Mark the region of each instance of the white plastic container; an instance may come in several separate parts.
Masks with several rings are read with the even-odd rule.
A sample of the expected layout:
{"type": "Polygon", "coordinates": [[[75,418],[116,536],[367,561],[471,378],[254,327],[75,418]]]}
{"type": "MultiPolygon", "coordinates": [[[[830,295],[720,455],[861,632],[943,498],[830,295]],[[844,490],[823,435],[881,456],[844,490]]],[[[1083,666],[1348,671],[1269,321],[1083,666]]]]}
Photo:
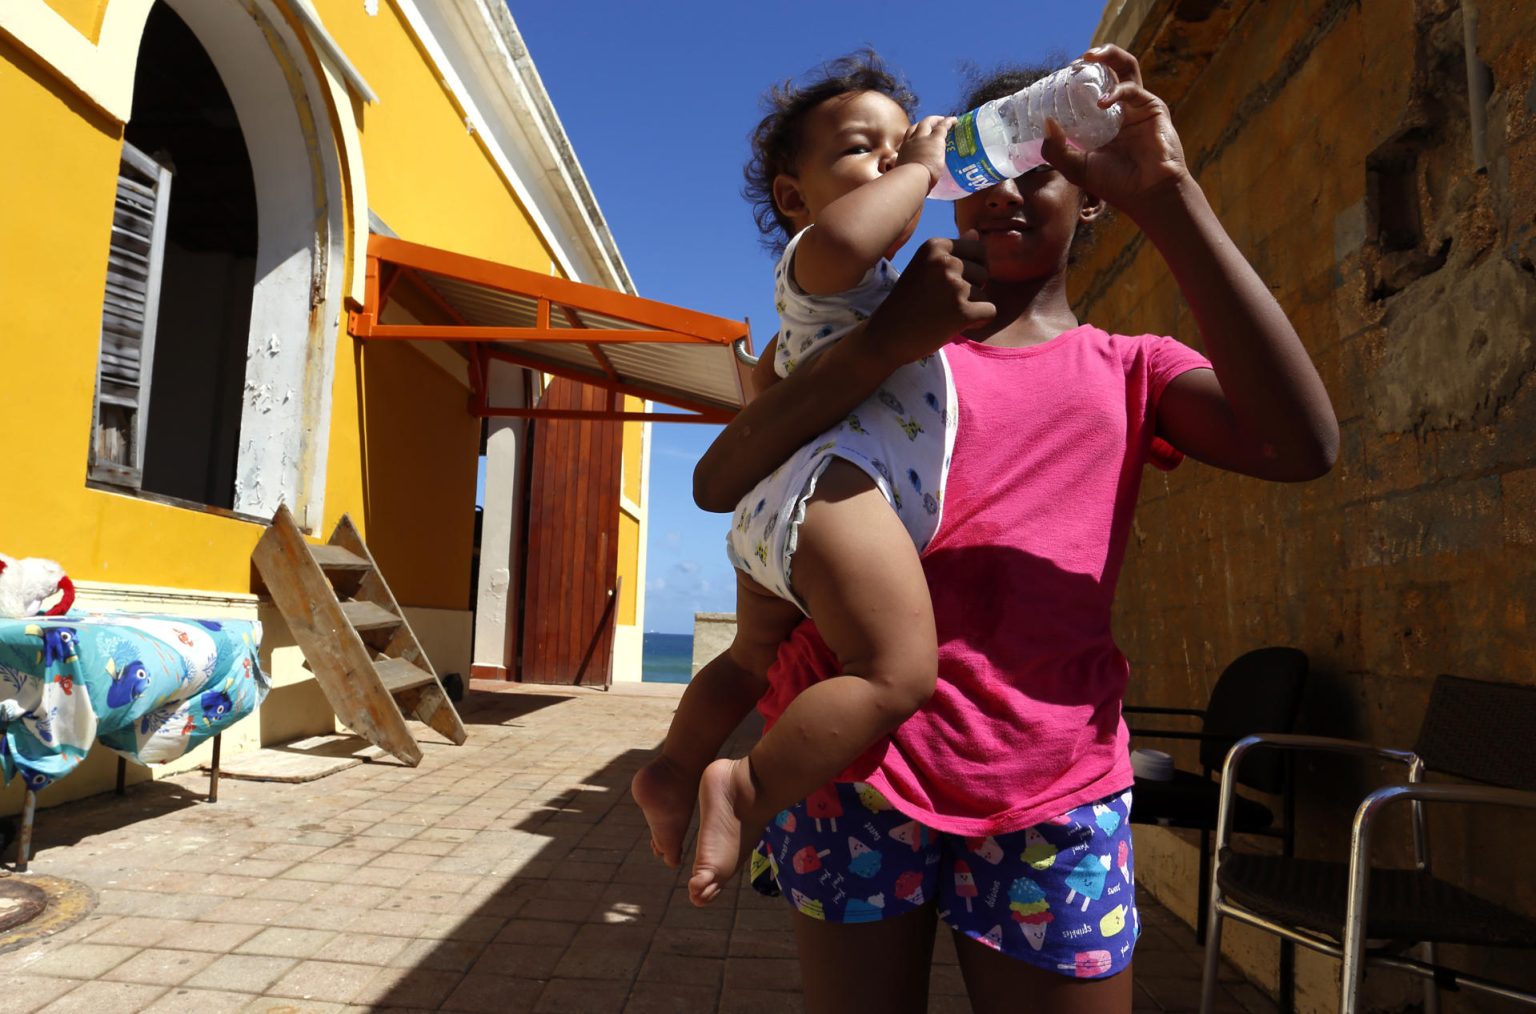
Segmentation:
{"type": "Polygon", "coordinates": [[[1168,781],[1174,777],[1174,763],[1170,754],[1153,749],[1136,749],[1131,752],[1130,759],[1134,775],[1139,778],[1151,781],[1168,781]]]}
{"type": "Polygon", "coordinates": [[[1046,162],[1041,153],[1047,117],[1054,118],[1062,125],[1070,144],[1083,150],[1093,150],[1116,137],[1123,117],[1118,104],[1102,110],[1096,103],[1118,83],[1114,72],[1102,64],[1077,61],[1010,96],[994,100],[959,117],[946,138],[947,178],[941,178],[927,196],[942,200],[954,200],[1018,176],[1046,162]]]}

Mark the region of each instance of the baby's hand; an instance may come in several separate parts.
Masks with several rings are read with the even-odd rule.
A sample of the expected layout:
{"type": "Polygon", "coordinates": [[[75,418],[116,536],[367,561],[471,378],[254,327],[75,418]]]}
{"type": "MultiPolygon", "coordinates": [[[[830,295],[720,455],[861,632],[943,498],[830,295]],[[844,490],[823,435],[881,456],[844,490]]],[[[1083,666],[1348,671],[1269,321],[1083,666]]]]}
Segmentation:
{"type": "Polygon", "coordinates": [[[896,165],[919,164],[928,170],[930,175],[930,188],[945,176],[945,141],[948,131],[955,121],[955,117],[930,116],[909,127],[897,156],[896,165]]]}

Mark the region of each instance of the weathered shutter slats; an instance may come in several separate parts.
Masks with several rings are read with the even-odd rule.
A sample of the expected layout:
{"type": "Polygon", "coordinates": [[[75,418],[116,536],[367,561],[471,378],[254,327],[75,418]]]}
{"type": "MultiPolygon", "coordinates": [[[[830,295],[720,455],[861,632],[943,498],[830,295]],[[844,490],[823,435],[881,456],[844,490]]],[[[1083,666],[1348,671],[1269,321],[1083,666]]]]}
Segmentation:
{"type": "Polygon", "coordinates": [[[89,469],[90,478],[137,489],[141,486],[156,324],[172,174],[126,141],[123,148],[111,231],[89,469]]]}

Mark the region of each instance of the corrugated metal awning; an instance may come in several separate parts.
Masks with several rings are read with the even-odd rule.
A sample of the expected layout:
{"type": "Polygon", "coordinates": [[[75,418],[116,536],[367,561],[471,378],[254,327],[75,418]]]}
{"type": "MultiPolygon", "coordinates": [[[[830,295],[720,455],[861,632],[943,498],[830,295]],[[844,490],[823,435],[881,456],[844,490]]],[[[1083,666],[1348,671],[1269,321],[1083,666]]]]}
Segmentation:
{"type": "Polygon", "coordinates": [[[537,408],[501,408],[488,404],[485,379],[490,361],[501,361],[605,388],[614,394],[609,412],[575,416],[617,419],[644,418],[659,421],[726,422],[741,408],[747,367],[737,354],[736,343],[749,344],[748,324],[373,233],[369,239],[365,304],[349,316],[349,331],[363,339],[458,342],[469,361],[474,414],[487,416],[548,415],[537,408]],[[619,410],[618,394],[632,395],[692,413],[627,413],[619,410]],[[433,323],[382,323],[390,316],[433,323]],[[408,312],[388,313],[394,303],[408,312]]]}

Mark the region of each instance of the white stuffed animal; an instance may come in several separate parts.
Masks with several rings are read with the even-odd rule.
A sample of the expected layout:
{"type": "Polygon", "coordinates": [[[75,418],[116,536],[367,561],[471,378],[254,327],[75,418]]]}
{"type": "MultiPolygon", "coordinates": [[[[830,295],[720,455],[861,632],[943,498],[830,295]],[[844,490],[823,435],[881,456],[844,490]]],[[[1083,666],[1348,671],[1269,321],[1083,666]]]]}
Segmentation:
{"type": "Polygon", "coordinates": [[[74,587],[61,566],[54,561],[38,558],[16,559],[0,553],[0,617],[22,618],[38,615],[56,616],[67,612],[74,600],[74,587]],[[62,595],[61,600],[45,612],[42,604],[57,593],[62,595]]]}

